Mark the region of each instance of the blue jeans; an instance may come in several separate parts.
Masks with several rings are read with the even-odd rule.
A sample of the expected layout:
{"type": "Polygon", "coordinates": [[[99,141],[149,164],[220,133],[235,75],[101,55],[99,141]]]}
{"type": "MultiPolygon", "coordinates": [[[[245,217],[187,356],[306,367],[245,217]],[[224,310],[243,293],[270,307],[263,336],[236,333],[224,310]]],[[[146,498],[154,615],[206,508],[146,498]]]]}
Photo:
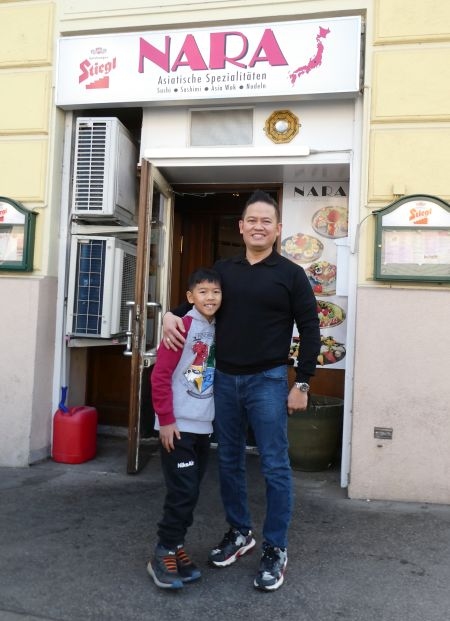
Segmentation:
{"type": "Polygon", "coordinates": [[[246,470],[246,456],[245,451],[248,425],[252,428],[260,458],[261,470],[265,480],[266,490],[266,513],[263,529],[264,541],[275,547],[287,547],[287,532],[291,517],[293,497],[291,468],[288,453],[287,422],[287,403],[288,387],[286,366],[280,366],[260,373],[249,375],[231,375],[215,370],[214,388],[215,408],[214,430],[218,444],[219,472],[221,495],[227,521],[231,526],[244,531],[252,528],[247,495],[246,470]]]}

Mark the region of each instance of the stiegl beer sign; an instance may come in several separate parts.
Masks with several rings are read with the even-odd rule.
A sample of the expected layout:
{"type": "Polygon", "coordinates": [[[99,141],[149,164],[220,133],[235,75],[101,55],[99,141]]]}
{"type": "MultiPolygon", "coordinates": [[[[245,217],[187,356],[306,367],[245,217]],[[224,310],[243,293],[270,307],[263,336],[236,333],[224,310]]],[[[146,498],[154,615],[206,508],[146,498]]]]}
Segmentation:
{"type": "Polygon", "coordinates": [[[56,105],[67,107],[85,104],[175,102],[223,98],[288,97],[303,95],[353,94],[359,90],[361,21],[359,16],[306,21],[179,30],[72,37],[59,39],[58,72],[56,90],[56,105]]]}

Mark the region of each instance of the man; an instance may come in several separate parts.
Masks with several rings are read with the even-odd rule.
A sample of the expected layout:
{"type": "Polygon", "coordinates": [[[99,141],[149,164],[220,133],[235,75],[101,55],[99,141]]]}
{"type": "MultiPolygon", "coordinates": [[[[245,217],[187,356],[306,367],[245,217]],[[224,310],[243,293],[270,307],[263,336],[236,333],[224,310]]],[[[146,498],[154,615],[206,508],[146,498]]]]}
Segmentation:
{"type": "MultiPolygon", "coordinates": [[[[263,529],[262,557],[253,586],[264,591],[274,591],[283,584],[287,560],[287,534],[292,512],[292,480],[288,453],[287,414],[306,409],[310,378],[314,373],[320,346],[319,324],[315,296],[303,269],[277,253],[273,246],[281,232],[280,212],[276,203],[265,191],[257,190],[247,202],[239,226],[246,248],[245,255],[218,261],[214,267],[222,277],[223,302],[216,318],[216,365],[214,390],[215,410],[214,429],[218,444],[219,473],[221,494],[229,530],[215,549],[210,552],[209,559],[214,566],[223,567],[231,564],[255,545],[247,498],[245,452],[248,425],[252,429],[258,450],[266,486],[266,513],[263,529]],[[299,332],[301,345],[298,360],[297,381],[289,392],[287,380],[287,362],[294,322],[299,332]]],[[[168,312],[164,319],[164,340],[167,347],[176,348],[183,344],[182,327],[178,318],[168,312]]]]}

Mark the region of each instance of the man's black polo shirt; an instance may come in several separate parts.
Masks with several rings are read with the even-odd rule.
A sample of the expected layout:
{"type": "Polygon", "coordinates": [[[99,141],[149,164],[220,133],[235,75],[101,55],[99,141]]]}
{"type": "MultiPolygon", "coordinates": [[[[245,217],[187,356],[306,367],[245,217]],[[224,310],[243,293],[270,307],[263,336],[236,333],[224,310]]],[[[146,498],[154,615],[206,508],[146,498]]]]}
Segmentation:
{"type": "Polygon", "coordinates": [[[306,381],[314,374],[320,346],[320,334],[316,300],[306,274],[302,268],[274,251],[266,259],[251,265],[244,256],[216,261],[214,268],[222,277],[223,298],[221,307],[216,316],[216,368],[223,372],[233,374],[244,374],[255,373],[287,363],[294,321],[301,337],[301,343],[297,375],[298,381],[306,381]]]}

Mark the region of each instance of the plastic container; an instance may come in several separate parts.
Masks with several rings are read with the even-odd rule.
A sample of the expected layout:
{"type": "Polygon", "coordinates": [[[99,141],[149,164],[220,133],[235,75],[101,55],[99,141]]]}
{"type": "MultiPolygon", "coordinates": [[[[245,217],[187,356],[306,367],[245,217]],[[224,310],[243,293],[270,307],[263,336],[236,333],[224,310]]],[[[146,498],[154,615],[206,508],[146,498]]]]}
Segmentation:
{"type": "Polygon", "coordinates": [[[94,407],[86,406],[78,406],[70,408],[66,411],[60,408],[55,414],[53,422],[53,436],[52,457],[54,461],[69,464],[78,464],[93,459],[96,454],[96,446],[97,426],[98,416],[97,411],[94,407]]]}
{"type": "Polygon", "coordinates": [[[307,410],[295,412],[288,419],[289,454],[292,468],[303,471],[322,471],[327,469],[336,462],[342,434],[343,400],[338,398],[311,394],[307,410]]]}

